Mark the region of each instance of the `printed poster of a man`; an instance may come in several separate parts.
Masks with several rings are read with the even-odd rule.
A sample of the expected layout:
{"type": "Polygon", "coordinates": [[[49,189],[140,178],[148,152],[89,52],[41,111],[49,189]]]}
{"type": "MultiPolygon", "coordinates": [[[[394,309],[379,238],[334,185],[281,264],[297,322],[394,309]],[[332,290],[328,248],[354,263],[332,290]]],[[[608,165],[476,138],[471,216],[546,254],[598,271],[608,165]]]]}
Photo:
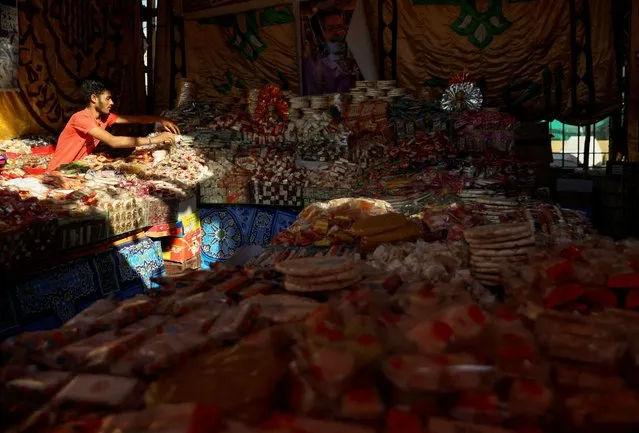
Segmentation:
{"type": "Polygon", "coordinates": [[[358,67],[346,43],[349,22],[356,4],[354,0],[336,0],[321,2],[302,2],[301,18],[302,32],[303,93],[307,95],[315,95],[331,93],[344,93],[349,91],[354,85],[360,74],[358,67]]]}

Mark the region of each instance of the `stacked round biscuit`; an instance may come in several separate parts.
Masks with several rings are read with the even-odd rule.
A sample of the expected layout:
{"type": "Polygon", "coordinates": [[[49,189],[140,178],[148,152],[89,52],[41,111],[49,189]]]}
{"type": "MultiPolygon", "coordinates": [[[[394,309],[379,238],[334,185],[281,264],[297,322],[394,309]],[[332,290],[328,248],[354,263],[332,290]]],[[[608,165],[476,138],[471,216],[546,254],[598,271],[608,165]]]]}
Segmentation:
{"type": "Polygon", "coordinates": [[[492,286],[500,285],[501,281],[500,276],[501,268],[508,264],[524,262],[527,258],[529,248],[533,246],[535,241],[532,223],[524,223],[507,223],[482,226],[464,230],[464,237],[470,246],[471,262],[471,270],[476,280],[485,285],[492,286]]]}
{"type": "Polygon", "coordinates": [[[310,257],[304,258],[287,260],[277,264],[275,269],[285,275],[284,284],[285,289],[292,292],[315,292],[339,290],[352,286],[362,279],[362,272],[360,267],[351,259],[340,257],[310,257]]]}

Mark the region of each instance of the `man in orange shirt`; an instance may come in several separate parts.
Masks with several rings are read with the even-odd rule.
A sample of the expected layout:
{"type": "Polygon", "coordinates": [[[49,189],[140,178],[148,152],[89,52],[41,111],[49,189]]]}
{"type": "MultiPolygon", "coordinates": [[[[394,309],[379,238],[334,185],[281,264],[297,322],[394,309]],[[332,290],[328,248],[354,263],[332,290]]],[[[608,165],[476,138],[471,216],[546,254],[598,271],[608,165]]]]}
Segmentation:
{"type": "Polygon", "coordinates": [[[180,132],[176,124],[168,119],[157,116],[123,116],[111,112],[113,105],[112,94],[109,88],[102,81],[90,79],[83,82],[81,88],[87,104],[86,108],[72,115],[59,137],[54,156],[48,167],[48,171],[56,170],[61,165],[77,161],[91,153],[99,143],[103,143],[112,148],[133,148],[140,145],[166,143],[173,144],[180,132]],[[136,137],[114,136],[105,130],[116,123],[120,124],[133,123],[161,123],[166,131],[154,137],[136,137]]]}

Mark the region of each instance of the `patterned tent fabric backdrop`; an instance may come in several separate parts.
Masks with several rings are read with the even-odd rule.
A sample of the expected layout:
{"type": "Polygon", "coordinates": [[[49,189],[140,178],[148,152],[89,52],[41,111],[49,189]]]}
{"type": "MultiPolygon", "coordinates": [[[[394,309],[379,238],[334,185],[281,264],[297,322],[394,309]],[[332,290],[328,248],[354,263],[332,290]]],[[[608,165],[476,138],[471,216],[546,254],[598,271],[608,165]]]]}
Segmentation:
{"type": "Polygon", "coordinates": [[[17,89],[19,41],[18,24],[18,15],[17,0],[0,0],[0,91],[17,89]]]}
{"type": "Polygon", "coordinates": [[[589,100],[585,50],[580,48],[586,43],[586,28],[577,24],[574,45],[571,40],[571,27],[575,19],[571,15],[569,0],[486,0],[479,2],[468,0],[398,0],[397,77],[400,85],[414,89],[429,88],[444,88],[451,77],[465,71],[482,86],[486,105],[505,108],[537,118],[575,116],[573,104],[589,108],[591,117],[605,117],[619,102],[612,23],[609,0],[591,0],[587,2],[577,2],[578,14],[586,6],[592,20],[590,28],[595,103],[589,100]],[[577,51],[577,68],[571,64],[571,49],[577,51]],[[572,85],[576,85],[576,93],[571,92],[572,85]]]}
{"type": "Polygon", "coordinates": [[[196,82],[204,96],[217,97],[221,95],[241,95],[248,88],[257,88],[268,82],[289,90],[298,91],[299,87],[298,67],[296,57],[295,25],[293,12],[290,6],[284,5],[241,13],[197,20],[185,20],[186,41],[186,59],[188,78],[196,82]]]}
{"type": "Polygon", "coordinates": [[[145,109],[145,101],[143,53],[136,44],[129,41],[141,40],[140,2],[121,0],[20,0],[18,10],[19,47],[18,92],[0,92],[0,139],[46,131],[57,132],[61,130],[70,116],[84,104],[79,86],[83,78],[94,75],[110,79],[115,84],[117,112],[124,114],[139,113],[145,109]]]}
{"type": "Polygon", "coordinates": [[[241,246],[254,245],[265,246],[269,244],[273,236],[289,227],[296,219],[298,211],[290,208],[247,206],[218,206],[206,209],[200,209],[200,215],[202,231],[202,268],[207,269],[211,264],[228,260],[241,246]]]}

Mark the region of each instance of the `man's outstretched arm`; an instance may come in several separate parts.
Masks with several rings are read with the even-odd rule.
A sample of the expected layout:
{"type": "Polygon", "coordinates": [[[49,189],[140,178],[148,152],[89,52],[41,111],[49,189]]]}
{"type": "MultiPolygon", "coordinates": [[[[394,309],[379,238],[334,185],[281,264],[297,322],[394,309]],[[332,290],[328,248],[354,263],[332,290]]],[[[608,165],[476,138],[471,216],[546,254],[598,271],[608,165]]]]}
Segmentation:
{"type": "Polygon", "coordinates": [[[170,132],[174,134],[179,135],[180,131],[178,127],[174,122],[167,118],[161,116],[145,115],[118,115],[118,119],[114,122],[117,124],[146,124],[161,123],[165,131],[170,132]]]}
{"type": "Polygon", "coordinates": [[[88,134],[110,147],[115,148],[132,148],[147,144],[156,144],[167,143],[172,144],[176,141],[173,133],[165,132],[154,137],[136,137],[114,136],[107,131],[99,127],[95,127],[88,131],[88,134]]]}

